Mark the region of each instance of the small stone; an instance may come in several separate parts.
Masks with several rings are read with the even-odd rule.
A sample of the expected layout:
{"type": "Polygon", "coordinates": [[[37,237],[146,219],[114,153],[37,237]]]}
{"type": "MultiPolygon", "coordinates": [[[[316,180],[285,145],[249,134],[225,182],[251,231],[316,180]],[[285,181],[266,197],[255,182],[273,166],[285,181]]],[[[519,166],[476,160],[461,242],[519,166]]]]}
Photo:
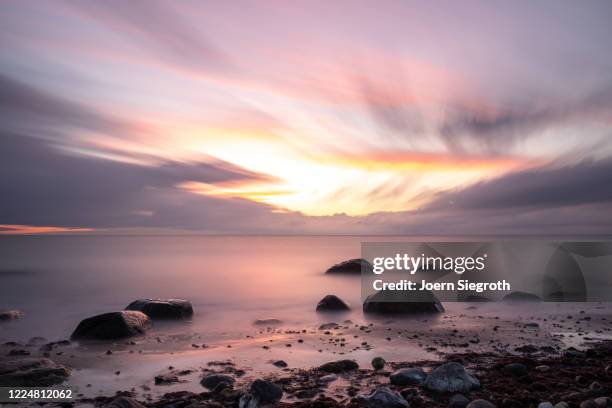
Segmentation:
{"type": "Polygon", "coordinates": [[[555,403],[554,408],[569,408],[569,404],[568,404],[565,402],[560,402],[556,404],[555,403]]]}
{"type": "Polygon", "coordinates": [[[476,399],[468,404],[466,408],[496,408],[496,405],[486,400],[482,399],[476,399]]]}
{"type": "Polygon", "coordinates": [[[335,330],[340,328],[340,327],[337,323],[333,322],[329,322],[331,323],[326,323],[319,326],[319,330],[335,330]]]}
{"type": "Polygon", "coordinates": [[[210,390],[212,390],[220,383],[224,382],[232,385],[235,383],[235,379],[229,375],[221,374],[210,374],[203,377],[200,382],[201,385],[210,390]]]}
{"type": "Polygon", "coordinates": [[[580,403],[580,408],[598,408],[598,407],[594,400],[590,399],[588,400],[586,400],[580,403]]]}
{"type": "Polygon", "coordinates": [[[316,307],[316,312],[332,312],[347,311],[351,309],[343,300],[338,297],[334,295],[328,295],[321,299],[318,303],[316,307]]]}
{"type": "Polygon", "coordinates": [[[264,319],[258,319],[253,322],[254,325],[261,326],[273,326],[282,324],[282,321],[278,319],[272,318],[268,318],[264,319]]]}
{"type": "Polygon", "coordinates": [[[450,398],[449,403],[449,408],[466,408],[469,403],[470,402],[468,398],[461,394],[455,394],[450,398]]]}
{"type": "Polygon", "coordinates": [[[179,380],[177,376],[169,375],[159,375],[154,378],[154,381],[155,385],[168,385],[170,384],[179,382],[179,380]]]}
{"type": "Polygon", "coordinates": [[[281,360],[276,360],[278,361],[274,361],[272,364],[277,367],[284,368],[288,366],[288,365],[285,361],[281,360]]]}
{"type": "Polygon", "coordinates": [[[0,321],[4,321],[17,319],[21,318],[26,314],[22,311],[18,310],[3,310],[5,311],[0,311],[0,321]]]}
{"type": "Polygon", "coordinates": [[[594,401],[598,408],[605,408],[612,407],[612,399],[608,397],[601,397],[594,399],[594,401]]]}
{"type": "Polygon", "coordinates": [[[334,381],[338,378],[336,374],[329,374],[319,378],[320,381],[325,383],[334,381]]]}
{"type": "Polygon", "coordinates": [[[541,402],[538,406],[537,408],[554,408],[553,404],[550,402],[541,402]]]}
{"type": "Polygon", "coordinates": [[[326,272],[328,274],[351,274],[360,275],[362,272],[362,267],[366,271],[371,271],[373,267],[372,264],[365,259],[361,258],[356,259],[352,259],[341,262],[330,267],[326,272]]]}
{"type": "Polygon", "coordinates": [[[12,349],[14,350],[10,350],[8,354],[7,352],[7,356],[26,356],[32,354],[28,351],[23,349],[12,349]]]}
{"type": "Polygon", "coordinates": [[[319,369],[324,372],[335,373],[340,373],[355,370],[359,368],[359,365],[355,361],[351,360],[340,360],[326,363],[320,366],[319,369]]]}
{"type": "Polygon", "coordinates": [[[589,390],[594,391],[598,391],[602,389],[603,388],[601,384],[596,381],[594,381],[588,386],[589,390]]]}
{"type": "Polygon", "coordinates": [[[375,370],[379,370],[383,369],[386,363],[386,361],[381,357],[376,357],[372,359],[371,364],[372,366],[375,370]]]}
{"type": "Polygon", "coordinates": [[[383,387],[376,390],[371,394],[364,398],[368,406],[372,408],[408,408],[409,406],[408,402],[399,394],[393,391],[386,387],[383,387]]]}
{"type": "Polygon", "coordinates": [[[535,367],[535,370],[539,372],[546,372],[550,371],[550,366],[546,365],[540,365],[535,367]]]}
{"type": "Polygon", "coordinates": [[[67,379],[70,375],[70,370],[64,366],[45,358],[25,358],[17,360],[0,361],[0,387],[47,387],[61,383],[67,379]]]}

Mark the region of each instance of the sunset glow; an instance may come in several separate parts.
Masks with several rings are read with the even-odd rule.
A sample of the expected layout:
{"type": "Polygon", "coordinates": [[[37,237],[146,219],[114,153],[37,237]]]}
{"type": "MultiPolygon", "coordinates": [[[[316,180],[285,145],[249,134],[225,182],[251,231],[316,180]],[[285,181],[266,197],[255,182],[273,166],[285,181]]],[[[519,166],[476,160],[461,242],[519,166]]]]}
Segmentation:
{"type": "MultiPolygon", "coordinates": [[[[512,210],[531,208],[535,215],[549,198],[541,191],[563,189],[564,177],[549,176],[592,166],[601,178],[612,156],[609,138],[612,85],[608,74],[611,61],[606,52],[590,52],[611,31],[604,14],[569,4],[551,14],[546,8],[526,14],[524,9],[508,4],[460,5],[452,1],[436,5],[388,0],[384,4],[343,2],[271,2],[217,3],[151,1],[128,3],[112,1],[56,2],[52,7],[29,1],[4,3],[2,17],[3,45],[1,83],[7,102],[2,110],[6,144],[4,161],[15,160],[4,187],[7,206],[0,221],[9,224],[123,228],[171,228],[211,231],[276,226],[285,232],[297,226],[305,231],[348,231],[374,224],[376,231],[402,230],[428,214],[428,223],[452,210],[454,219],[461,224],[473,208],[521,192],[529,195],[512,210]],[[590,24],[579,26],[569,38],[566,16],[579,15],[590,24]],[[527,182],[543,179],[547,184],[526,189],[505,182],[514,178],[527,182]],[[22,202],[42,204],[47,199],[57,207],[48,215],[22,202]],[[472,207],[458,209],[455,194],[472,207]],[[228,214],[242,213],[249,223],[228,214]],[[575,61],[588,61],[588,66],[577,68],[575,61]],[[41,167],[38,171],[25,168],[27,163],[41,167]]],[[[562,211],[576,196],[569,192],[547,210],[562,211]]],[[[576,178],[576,190],[597,176],[576,178]]],[[[599,197],[586,200],[588,205],[602,204],[599,197]]]]}
{"type": "Polygon", "coordinates": [[[74,233],[91,232],[95,230],[86,228],[70,228],[47,226],[14,225],[0,224],[0,235],[21,235],[44,234],[55,234],[74,233]]]}

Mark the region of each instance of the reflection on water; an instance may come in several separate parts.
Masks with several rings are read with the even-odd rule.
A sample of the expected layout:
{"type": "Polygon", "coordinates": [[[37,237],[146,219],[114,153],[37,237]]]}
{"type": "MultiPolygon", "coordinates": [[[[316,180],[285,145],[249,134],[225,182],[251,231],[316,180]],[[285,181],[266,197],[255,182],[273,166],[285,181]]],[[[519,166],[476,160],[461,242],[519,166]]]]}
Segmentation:
{"type": "Polygon", "coordinates": [[[195,236],[104,236],[90,237],[49,236],[45,237],[3,237],[0,241],[0,308],[18,308],[27,312],[27,318],[1,327],[0,337],[13,339],[43,336],[53,339],[67,337],[80,319],[93,314],[122,309],[134,299],[145,297],[173,297],[190,299],[197,311],[191,326],[179,330],[198,330],[217,331],[238,329],[254,319],[271,316],[294,322],[317,320],[314,308],[319,299],[329,293],[337,294],[359,309],[359,278],[324,276],[324,270],[338,261],[359,256],[362,237],[217,237],[195,236]]]}

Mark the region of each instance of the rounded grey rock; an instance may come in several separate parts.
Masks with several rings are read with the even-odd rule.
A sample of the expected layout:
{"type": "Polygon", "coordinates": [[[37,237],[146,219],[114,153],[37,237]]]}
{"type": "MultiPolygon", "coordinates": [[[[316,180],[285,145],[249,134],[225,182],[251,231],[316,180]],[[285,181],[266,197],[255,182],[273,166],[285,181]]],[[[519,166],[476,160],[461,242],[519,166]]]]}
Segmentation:
{"type": "Polygon", "coordinates": [[[479,380],[469,374],[461,364],[454,362],[449,362],[438,367],[429,374],[425,380],[424,384],[427,389],[438,392],[459,392],[466,393],[472,390],[480,388],[480,384],[479,380]]]}

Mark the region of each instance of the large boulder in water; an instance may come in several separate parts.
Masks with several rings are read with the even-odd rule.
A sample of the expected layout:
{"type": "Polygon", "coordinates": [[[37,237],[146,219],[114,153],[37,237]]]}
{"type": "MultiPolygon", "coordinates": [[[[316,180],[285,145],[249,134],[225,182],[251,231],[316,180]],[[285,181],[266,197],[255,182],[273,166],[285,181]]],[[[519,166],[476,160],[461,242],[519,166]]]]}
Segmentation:
{"type": "Polygon", "coordinates": [[[0,362],[0,387],[47,387],[62,383],[70,376],[70,370],[64,366],[45,358],[27,358],[23,359],[0,362]]]}
{"type": "Polygon", "coordinates": [[[325,273],[328,274],[341,274],[360,275],[362,271],[362,267],[368,272],[373,270],[373,267],[371,263],[365,259],[361,258],[357,258],[344,261],[334,265],[328,269],[325,273]]]}
{"type": "Polygon", "coordinates": [[[433,313],[441,313],[445,311],[443,306],[431,291],[424,290],[408,292],[410,291],[380,291],[367,297],[363,305],[363,309],[364,313],[381,314],[410,314],[433,313]]]}
{"type": "Polygon", "coordinates": [[[351,309],[343,300],[338,297],[334,295],[328,295],[321,299],[318,303],[316,307],[316,312],[337,311],[347,311],[351,309]]]}
{"type": "Polygon", "coordinates": [[[193,314],[193,309],[191,304],[189,301],[181,299],[139,299],[129,304],[125,310],[139,311],[144,313],[152,319],[181,319],[190,318],[193,314]]]}
{"type": "Polygon", "coordinates": [[[144,334],[150,327],[150,318],[144,313],[137,311],[122,311],[101,314],[82,320],[72,334],[71,339],[111,340],[144,334]]]}
{"type": "Polygon", "coordinates": [[[425,380],[424,386],[431,391],[446,393],[458,393],[456,392],[466,393],[472,390],[480,388],[480,384],[479,380],[467,373],[463,365],[455,362],[449,362],[438,367],[429,374],[425,380]]]}

